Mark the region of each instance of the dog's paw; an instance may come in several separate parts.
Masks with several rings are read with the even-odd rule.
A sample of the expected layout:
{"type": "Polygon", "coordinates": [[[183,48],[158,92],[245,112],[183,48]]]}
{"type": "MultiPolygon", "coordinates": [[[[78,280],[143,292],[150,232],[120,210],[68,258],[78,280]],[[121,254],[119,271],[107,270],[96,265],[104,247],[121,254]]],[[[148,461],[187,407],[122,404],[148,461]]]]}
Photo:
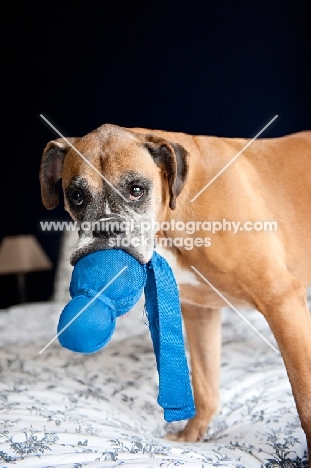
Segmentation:
{"type": "Polygon", "coordinates": [[[174,433],[168,433],[165,435],[165,439],[170,441],[183,442],[198,442],[202,441],[206,433],[207,425],[194,420],[190,420],[184,429],[178,432],[174,433]]]}

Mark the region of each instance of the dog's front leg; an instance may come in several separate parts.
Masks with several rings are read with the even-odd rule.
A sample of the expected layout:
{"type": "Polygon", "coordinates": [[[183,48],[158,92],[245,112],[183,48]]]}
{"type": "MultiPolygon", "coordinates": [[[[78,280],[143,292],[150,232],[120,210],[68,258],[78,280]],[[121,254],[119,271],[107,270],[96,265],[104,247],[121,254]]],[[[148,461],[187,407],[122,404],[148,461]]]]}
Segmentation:
{"type": "Polygon", "coordinates": [[[308,446],[309,462],[309,467],[311,467],[311,316],[306,303],[306,288],[297,280],[292,278],[287,281],[287,287],[282,291],[265,294],[261,300],[258,309],[262,312],[269,324],[276,339],[284,361],[291,384],[294,397],[302,426],[306,434],[308,446]]]}
{"type": "Polygon", "coordinates": [[[200,441],[204,436],[211,419],[218,407],[219,401],[219,384],[221,349],[221,309],[210,309],[187,304],[182,304],[182,309],[190,355],[192,375],[192,382],[197,413],[193,419],[189,420],[184,430],[177,433],[170,433],[165,437],[170,440],[185,441],[200,441]]]}

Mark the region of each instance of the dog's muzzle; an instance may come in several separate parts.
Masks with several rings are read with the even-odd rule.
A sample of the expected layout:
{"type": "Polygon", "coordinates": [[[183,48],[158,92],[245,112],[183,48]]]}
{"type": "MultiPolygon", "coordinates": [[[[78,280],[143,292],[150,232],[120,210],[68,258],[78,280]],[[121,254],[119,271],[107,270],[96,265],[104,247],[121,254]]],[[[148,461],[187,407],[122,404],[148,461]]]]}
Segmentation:
{"type": "Polygon", "coordinates": [[[71,256],[70,261],[73,266],[78,260],[86,255],[102,250],[117,249],[123,250],[133,256],[136,260],[142,264],[148,263],[152,255],[154,247],[154,233],[149,233],[143,240],[139,227],[132,229],[130,226],[130,221],[119,215],[115,214],[108,214],[103,216],[99,219],[88,223],[88,229],[82,229],[86,222],[82,223],[79,232],[79,239],[77,248],[71,256]]]}
{"type": "Polygon", "coordinates": [[[81,223],[79,230],[79,241],[76,249],[71,256],[70,263],[73,265],[81,258],[89,254],[97,251],[110,249],[115,247],[114,246],[111,240],[126,235],[126,229],[124,225],[124,218],[116,214],[112,215],[108,214],[103,216],[99,219],[88,222],[81,223]],[[81,229],[86,224],[88,224],[88,228],[81,229]]]}

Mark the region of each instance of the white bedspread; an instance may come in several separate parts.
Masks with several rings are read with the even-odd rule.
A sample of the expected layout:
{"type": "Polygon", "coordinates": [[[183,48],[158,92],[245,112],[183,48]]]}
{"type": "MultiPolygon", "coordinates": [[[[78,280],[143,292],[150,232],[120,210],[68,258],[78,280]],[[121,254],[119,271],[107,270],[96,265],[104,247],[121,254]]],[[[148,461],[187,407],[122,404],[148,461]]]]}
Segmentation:
{"type": "MultiPolygon", "coordinates": [[[[88,468],[125,466],[134,467],[207,467],[211,466],[256,468],[263,467],[306,467],[306,440],[300,425],[282,358],[255,334],[233,311],[225,310],[223,316],[223,348],[221,382],[221,407],[210,427],[202,444],[180,444],[167,441],[161,437],[168,431],[181,427],[184,423],[165,424],[161,408],[157,404],[157,375],[149,330],[142,320],[142,303],[118,322],[117,330],[107,347],[94,355],[78,355],[61,348],[57,340],[40,356],[39,351],[54,337],[62,303],[28,304],[0,312],[1,419],[0,434],[0,467],[39,467],[88,468]]],[[[256,311],[242,311],[245,315],[271,342],[275,343],[263,317],[256,311]]]]}

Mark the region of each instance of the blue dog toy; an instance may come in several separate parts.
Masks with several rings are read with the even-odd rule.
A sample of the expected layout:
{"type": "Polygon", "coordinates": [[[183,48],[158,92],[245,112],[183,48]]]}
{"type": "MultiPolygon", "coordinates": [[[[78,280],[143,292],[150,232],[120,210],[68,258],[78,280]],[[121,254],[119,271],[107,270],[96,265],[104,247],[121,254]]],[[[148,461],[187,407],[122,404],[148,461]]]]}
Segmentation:
{"type": "Polygon", "coordinates": [[[70,286],[71,301],[66,305],[60,317],[58,327],[58,338],[61,345],[73,351],[83,353],[93,353],[102,348],[110,339],[115,329],[116,318],[128,312],[138,301],[144,288],[148,321],[154,349],[159,377],[159,387],[158,404],[164,408],[164,417],[167,422],[192,418],[195,413],[195,409],[183,341],[181,314],[178,290],[172,271],[165,259],[155,252],[147,264],[143,265],[122,250],[102,250],[85,256],[79,259],[74,268],[70,286]]]}

